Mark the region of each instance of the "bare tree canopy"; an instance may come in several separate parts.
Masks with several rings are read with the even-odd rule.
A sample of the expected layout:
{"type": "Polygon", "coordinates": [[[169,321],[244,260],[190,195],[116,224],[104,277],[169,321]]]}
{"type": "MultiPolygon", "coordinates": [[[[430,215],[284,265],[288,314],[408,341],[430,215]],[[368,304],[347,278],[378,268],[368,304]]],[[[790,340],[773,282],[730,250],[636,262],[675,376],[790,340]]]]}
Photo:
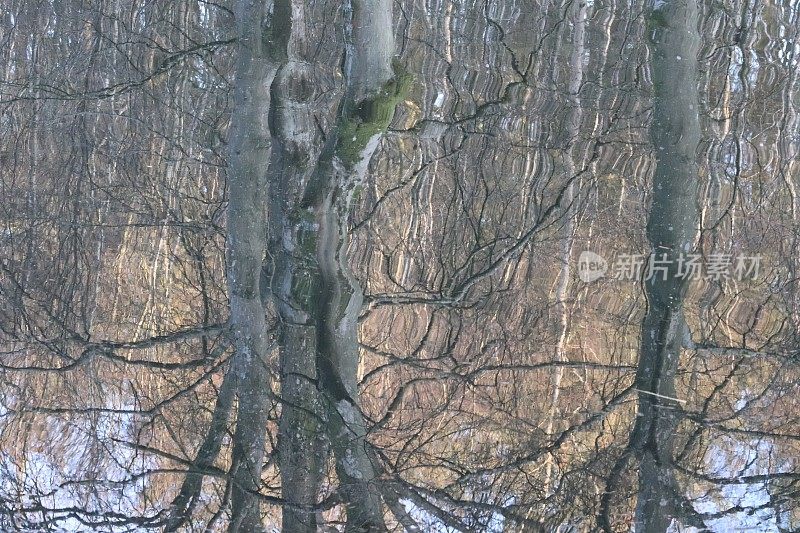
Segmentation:
{"type": "Polygon", "coordinates": [[[469,0],[0,0],[0,531],[327,532],[800,532],[800,2],[751,0],[539,1],[469,0]]]}

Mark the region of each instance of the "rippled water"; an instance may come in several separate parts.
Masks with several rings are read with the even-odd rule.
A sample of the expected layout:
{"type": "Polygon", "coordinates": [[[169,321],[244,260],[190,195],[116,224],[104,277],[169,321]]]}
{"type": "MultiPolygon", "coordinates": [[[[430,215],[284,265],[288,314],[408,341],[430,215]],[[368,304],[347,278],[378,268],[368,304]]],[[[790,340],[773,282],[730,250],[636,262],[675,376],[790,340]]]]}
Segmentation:
{"type": "MultiPolygon", "coordinates": [[[[405,0],[393,4],[398,59],[413,76],[413,85],[375,151],[351,212],[350,266],[366,292],[361,322],[360,399],[384,478],[402,487],[398,501],[425,531],[597,531],[607,521],[616,532],[631,530],[639,487],[636,461],[621,462],[637,417],[636,377],[648,300],[642,279],[615,279],[613,265],[624,254],[651,254],[647,233],[659,147],[650,142],[654,99],[650,7],[637,2],[405,0]],[[608,260],[608,275],[588,284],[579,277],[578,257],[589,250],[608,260]]],[[[3,392],[0,396],[0,524],[4,528],[80,528],[75,519],[117,530],[158,527],[206,433],[231,351],[215,326],[228,320],[225,279],[226,169],[235,45],[230,2],[25,2],[2,0],[0,167],[0,343],[3,392]]],[[[712,531],[790,531],[798,528],[798,270],[798,92],[800,7],[797,1],[717,0],[700,3],[697,101],[702,140],[696,150],[700,254],[706,267],[715,255],[761,259],[756,278],[693,278],[684,297],[686,324],[675,381],[677,419],[670,465],[685,506],[673,527],[701,518],[712,531]]],[[[342,92],[343,13],[336,2],[292,2],[306,32],[293,41],[297,77],[288,81],[297,121],[285,140],[289,153],[317,152],[333,129],[342,92]]],[[[220,455],[205,479],[191,527],[226,528],[226,479],[232,435],[225,434],[220,455]]],[[[271,456],[262,474],[264,524],[280,527],[280,474],[271,456]]],[[[345,514],[330,498],[338,484],[332,472],[320,492],[321,517],[333,524],[345,514]]],[[[280,403],[276,401],[268,426],[268,452],[274,452],[280,403]]],[[[273,389],[279,391],[277,349],[272,355],[273,389]]],[[[387,509],[388,527],[402,528],[387,509]]]]}

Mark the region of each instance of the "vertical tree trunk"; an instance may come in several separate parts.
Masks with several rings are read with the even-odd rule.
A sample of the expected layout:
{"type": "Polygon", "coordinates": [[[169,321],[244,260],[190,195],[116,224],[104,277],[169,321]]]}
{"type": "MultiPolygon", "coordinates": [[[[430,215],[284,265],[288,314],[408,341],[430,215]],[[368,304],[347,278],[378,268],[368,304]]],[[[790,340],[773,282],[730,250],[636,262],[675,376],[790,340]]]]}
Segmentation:
{"type": "Polygon", "coordinates": [[[694,250],[698,227],[697,195],[699,178],[696,151],[700,138],[697,80],[700,36],[697,28],[699,12],[696,0],[670,0],[651,12],[652,63],[651,68],[655,93],[651,137],[655,152],[656,166],[653,182],[653,198],[646,232],[653,253],[658,259],[665,258],[670,262],[668,276],[656,272],[651,280],[645,282],[648,307],[642,326],[639,368],[636,379],[639,396],[638,416],[631,440],[631,449],[639,462],[639,492],[636,510],[636,531],[642,533],[664,533],[674,518],[681,519],[684,501],[672,470],[672,445],[681,406],[675,400],[675,378],[686,327],[682,308],[688,281],[677,276],[678,255],[694,250]]]}
{"type": "Polygon", "coordinates": [[[317,324],[319,381],[328,407],[329,433],[342,495],[347,509],[347,531],[385,531],[382,502],[374,482],[376,474],[366,443],[367,428],[358,403],[357,373],[360,355],[358,343],[358,318],[363,302],[363,293],[358,281],[349,268],[347,254],[349,243],[349,217],[353,191],[363,179],[378,140],[389,125],[395,106],[403,92],[406,81],[399,74],[395,79],[391,61],[394,51],[392,4],[389,0],[353,0],[346,65],[347,90],[333,153],[324,154],[318,169],[320,173],[311,195],[319,231],[316,249],[321,287],[317,324]]]}
{"type": "Polygon", "coordinates": [[[237,380],[238,406],[231,471],[232,493],[232,513],[230,531],[249,532],[261,530],[258,494],[265,451],[266,426],[270,396],[266,358],[269,341],[264,306],[261,299],[260,278],[267,244],[266,195],[266,180],[271,148],[268,114],[270,101],[270,86],[275,75],[276,67],[266,48],[262,24],[269,21],[267,0],[239,0],[236,5],[238,37],[238,56],[234,92],[234,110],[231,122],[227,255],[230,304],[230,321],[235,339],[236,355],[231,369],[237,380]]]}
{"type": "Polygon", "coordinates": [[[357,322],[363,298],[359,284],[347,266],[350,196],[363,176],[379,137],[388,126],[397,96],[397,84],[387,85],[393,74],[391,60],[393,53],[392,3],[387,0],[359,0],[345,6],[350,16],[346,29],[345,94],[336,126],[322,148],[312,132],[318,131],[313,119],[313,95],[302,89],[307,68],[301,51],[304,35],[302,3],[284,2],[292,12],[287,61],[279,70],[273,89],[272,127],[275,134],[275,149],[270,169],[270,237],[267,277],[281,322],[281,410],[279,452],[284,500],[283,531],[313,533],[317,528],[315,508],[330,445],[335,455],[341,495],[346,505],[348,531],[384,531],[382,503],[372,482],[376,475],[365,446],[366,428],[357,400],[356,376],[359,360],[357,322]]]}
{"type": "MultiPolygon", "coordinates": [[[[279,458],[282,477],[284,531],[311,532],[317,529],[315,506],[323,476],[329,441],[334,452],[341,493],[346,505],[348,531],[384,531],[382,502],[373,484],[376,474],[366,448],[366,426],[358,404],[356,377],[359,360],[357,322],[363,299],[361,289],[347,265],[349,207],[353,190],[364,175],[378,139],[387,128],[403,84],[395,80],[391,60],[393,53],[392,3],[388,0],[357,0],[351,4],[345,69],[346,91],[336,128],[321,151],[305,138],[299,140],[294,133],[316,131],[308,106],[311,98],[302,94],[303,62],[295,46],[303,39],[302,4],[279,0],[270,13],[270,50],[263,50],[249,38],[258,31],[257,17],[240,18],[240,70],[237,76],[237,97],[232,136],[232,165],[236,179],[231,181],[229,245],[233,318],[242,353],[256,353],[257,331],[265,332],[263,301],[273,301],[280,319],[282,406],[279,434],[279,458]],[[270,132],[266,120],[269,105],[275,144],[270,160],[270,132]],[[267,201],[269,205],[269,244],[262,230],[267,201]],[[262,260],[267,249],[269,259],[262,273],[262,260]]],[[[265,369],[252,357],[244,361],[235,457],[238,462],[234,513],[242,532],[255,524],[251,515],[254,502],[247,492],[256,489],[255,464],[263,459],[263,429],[266,412],[265,369]]],[[[240,2],[240,16],[248,9],[240,2]]]]}
{"type": "MultiPolygon", "coordinates": [[[[305,172],[290,164],[283,141],[285,130],[279,128],[275,146],[281,152],[274,160],[270,173],[270,225],[272,237],[270,243],[270,283],[280,319],[281,413],[279,425],[279,456],[284,500],[282,526],[286,533],[312,533],[318,531],[315,509],[328,455],[328,439],[325,431],[326,419],[320,392],[317,385],[316,355],[317,351],[316,314],[319,286],[319,276],[315,258],[316,228],[296,206],[301,194],[296,190],[305,180],[305,172]]],[[[274,93],[282,102],[287,103],[282,84],[274,93]]],[[[290,76],[291,62],[279,77],[290,76]]]]}
{"type": "MultiPolygon", "coordinates": [[[[578,141],[583,114],[579,92],[583,81],[583,66],[585,31],[587,13],[587,5],[583,0],[573,3],[571,15],[573,21],[572,30],[572,44],[570,58],[570,69],[572,76],[568,86],[568,100],[570,108],[567,117],[567,131],[568,147],[566,157],[566,172],[568,177],[576,176],[578,165],[573,151],[574,145],[578,141]]],[[[554,357],[555,362],[564,362],[565,348],[569,330],[569,315],[570,309],[567,303],[569,292],[571,272],[571,266],[577,210],[574,205],[575,199],[574,182],[570,182],[564,201],[566,206],[565,221],[563,229],[561,252],[562,263],[557,281],[555,297],[557,308],[560,312],[559,321],[559,336],[554,357]]],[[[559,365],[554,371],[552,379],[552,390],[549,414],[545,431],[548,436],[553,434],[557,415],[564,369],[559,365]]],[[[547,455],[545,471],[545,490],[548,495],[552,494],[556,488],[553,479],[553,455],[547,455]]]]}
{"type": "Polygon", "coordinates": [[[308,35],[305,23],[305,3],[299,0],[278,0],[275,4],[276,25],[284,29],[278,40],[286,55],[272,86],[271,124],[274,144],[269,173],[269,223],[270,233],[268,261],[265,270],[265,282],[279,319],[281,390],[281,411],[279,424],[278,455],[284,504],[282,508],[282,531],[289,533],[313,533],[317,531],[317,504],[328,456],[328,440],[325,430],[325,414],[317,382],[316,360],[317,342],[315,317],[319,286],[319,277],[315,254],[317,232],[312,215],[300,206],[305,186],[309,180],[320,152],[314,115],[321,110],[314,108],[319,97],[313,77],[315,69],[309,66],[314,59],[305,57],[308,35]]]}

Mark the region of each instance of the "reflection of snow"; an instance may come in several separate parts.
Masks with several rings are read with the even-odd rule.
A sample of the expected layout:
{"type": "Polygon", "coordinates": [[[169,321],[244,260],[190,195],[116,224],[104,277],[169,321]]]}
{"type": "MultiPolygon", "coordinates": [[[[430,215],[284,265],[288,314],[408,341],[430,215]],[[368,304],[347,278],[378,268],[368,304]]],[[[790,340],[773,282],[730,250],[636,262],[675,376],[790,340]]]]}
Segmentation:
{"type": "Polygon", "coordinates": [[[91,528],[76,518],[73,511],[79,509],[85,511],[84,519],[91,520],[91,515],[114,513],[121,515],[141,515],[143,511],[141,496],[145,488],[145,476],[135,477],[154,466],[153,462],[114,440],[133,441],[137,430],[136,415],[125,412],[132,410],[134,406],[109,399],[106,408],[123,412],[105,412],[95,416],[87,415],[67,421],[62,418],[50,417],[46,418],[47,436],[58,448],[28,450],[21,456],[13,456],[12,452],[0,454],[0,499],[16,503],[20,508],[41,507],[52,511],[29,516],[25,524],[16,523],[24,531],[39,531],[47,524],[47,531],[137,531],[133,526],[117,526],[99,525],[91,528]],[[41,520],[39,526],[31,520],[41,520]]]}
{"type": "MultiPolygon", "coordinates": [[[[460,530],[448,526],[432,514],[424,510],[411,501],[403,499],[401,502],[409,514],[425,532],[436,533],[460,533],[460,530]]],[[[479,520],[479,523],[471,523],[475,520],[469,520],[465,522],[470,528],[470,530],[479,530],[488,533],[500,533],[504,531],[505,518],[498,512],[487,513],[485,517],[479,520]]],[[[509,497],[503,506],[513,505],[515,501],[515,497],[509,497]]]]}
{"type": "MultiPolygon", "coordinates": [[[[766,482],[749,483],[744,482],[720,485],[712,491],[704,493],[694,500],[694,508],[701,513],[719,513],[738,506],[747,510],[734,512],[719,518],[706,521],[709,528],[715,532],[757,532],[761,533],[778,532],[780,520],[775,509],[770,505],[771,499],[766,482]]],[[[710,477],[735,479],[744,476],[763,475],[775,470],[775,465],[771,464],[774,448],[773,443],[766,440],[741,441],[727,436],[719,436],[706,452],[706,464],[710,477]]],[[[693,527],[681,531],[696,531],[693,527]]]]}

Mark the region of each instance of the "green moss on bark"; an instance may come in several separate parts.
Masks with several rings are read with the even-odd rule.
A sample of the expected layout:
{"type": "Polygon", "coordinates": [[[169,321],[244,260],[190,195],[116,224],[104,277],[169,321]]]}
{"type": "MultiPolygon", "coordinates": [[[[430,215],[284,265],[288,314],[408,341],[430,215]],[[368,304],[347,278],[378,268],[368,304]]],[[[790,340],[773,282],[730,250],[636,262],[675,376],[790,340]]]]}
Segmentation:
{"type": "Polygon", "coordinates": [[[360,102],[341,126],[336,152],[340,160],[348,166],[353,166],[359,159],[362,152],[371,138],[375,135],[386,131],[391,123],[397,105],[407,97],[414,77],[404,69],[398,62],[393,65],[395,76],[388,81],[376,95],[360,102]]]}

